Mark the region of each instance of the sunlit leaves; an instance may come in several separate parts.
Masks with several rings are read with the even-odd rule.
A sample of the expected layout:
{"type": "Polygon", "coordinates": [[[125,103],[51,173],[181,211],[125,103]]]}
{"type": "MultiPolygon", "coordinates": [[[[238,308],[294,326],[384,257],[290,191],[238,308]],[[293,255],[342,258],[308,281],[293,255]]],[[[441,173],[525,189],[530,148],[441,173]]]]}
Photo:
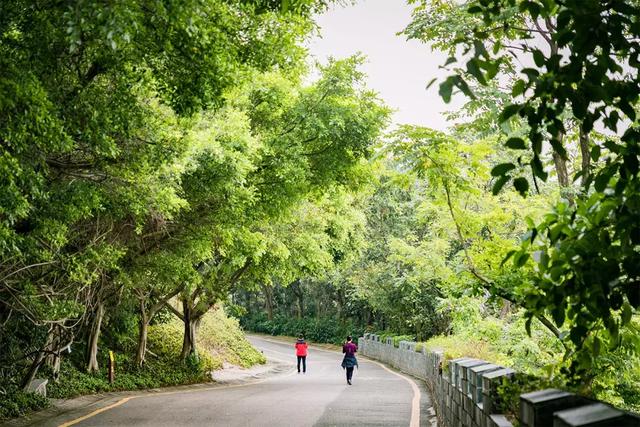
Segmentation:
{"type": "Polygon", "coordinates": [[[567,199],[557,203],[555,212],[531,229],[539,234],[523,242],[523,251],[533,249],[537,254],[536,296],[529,307],[530,313],[551,315],[555,322],[569,331],[561,336],[579,353],[574,358],[582,373],[594,360],[584,350],[600,354],[602,343],[613,346],[621,344],[621,324],[628,325],[631,307],[637,306],[637,282],[639,274],[631,265],[638,259],[636,242],[640,240],[638,214],[632,194],[638,191],[640,133],[635,129],[640,86],[635,74],[640,65],[640,28],[635,22],[640,6],[637,2],[614,2],[502,1],[490,2],[473,0],[458,6],[454,2],[427,6],[434,15],[418,14],[409,29],[424,28],[421,38],[447,47],[463,63],[447,81],[455,82],[455,75],[484,86],[491,78],[485,64],[509,65],[498,80],[514,98],[503,103],[498,120],[509,135],[505,144],[510,149],[523,151],[517,162],[510,159],[492,169],[494,195],[504,190],[509,181],[521,195],[529,195],[531,183],[523,176],[516,176],[522,166],[529,166],[536,186],[550,177],[551,164],[555,165],[560,182],[561,164],[571,157],[571,132],[580,133],[582,164],[583,187],[579,190],[568,188],[561,195],[567,199]],[[591,140],[602,126],[617,135],[595,145],[591,140]],[[520,137],[526,132],[513,132],[513,125],[524,125],[528,130],[526,138],[520,137]],[[454,20],[474,26],[464,30],[454,24],[454,20]],[[555,162],[548,161],[551,150],[555,162]],[[487,46],[478,49],[479,41],[487,46]]]}

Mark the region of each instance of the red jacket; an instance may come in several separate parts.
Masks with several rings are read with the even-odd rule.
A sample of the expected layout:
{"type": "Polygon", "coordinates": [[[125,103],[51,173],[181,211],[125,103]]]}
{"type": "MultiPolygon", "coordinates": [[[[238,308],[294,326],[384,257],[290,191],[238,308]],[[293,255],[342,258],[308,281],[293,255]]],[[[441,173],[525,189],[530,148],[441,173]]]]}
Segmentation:
{"type": "Polygon", "coordinates": [[[296,344],[295,345],[296,351],[296,355],[299,356],[307,356],[307,350],[308,346],[306,342],[303,340],[297,340],[296,344]]]}

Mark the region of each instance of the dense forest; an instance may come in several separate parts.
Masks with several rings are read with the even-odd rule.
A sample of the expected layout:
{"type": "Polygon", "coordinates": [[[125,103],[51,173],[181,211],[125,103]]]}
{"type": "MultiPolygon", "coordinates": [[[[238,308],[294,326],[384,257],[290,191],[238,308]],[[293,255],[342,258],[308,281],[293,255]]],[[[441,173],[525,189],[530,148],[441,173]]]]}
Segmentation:
{"type": "MultiPolygon", "coordinates": [[[[632,410],[640,410],[640,135],[636,125],[640,78],[640,1],[505,0],[411,0],[414,15],[400,36],[448,53],[446,80],[425,82],[446,101],[462,95],[468,102],[450,114],[448,132],[390,122],[391,109],[367,86],[360,55],[311,66],[303,43],[315,32],[314,17],[333,3],[320,0],[194,0],[65,2],[9,0],[0,3],[0,346],[0,419],[47,403],[26,390],[35,377],[50,378],[54,396],[203,381],[214,365],[203,342],[223,330],[236,335],[235,315],[246,329],[285,335],[304,333],[312,340],[330,342],[367,330],[411,338],[455,355],[476,355],[510,365],[535,376],[632,410]],[[128,383],[102,384],[109,350],[115,352],[128,383]]],[[[243,347],[237,363],[260,363],[260,356],[243,347]]]]}

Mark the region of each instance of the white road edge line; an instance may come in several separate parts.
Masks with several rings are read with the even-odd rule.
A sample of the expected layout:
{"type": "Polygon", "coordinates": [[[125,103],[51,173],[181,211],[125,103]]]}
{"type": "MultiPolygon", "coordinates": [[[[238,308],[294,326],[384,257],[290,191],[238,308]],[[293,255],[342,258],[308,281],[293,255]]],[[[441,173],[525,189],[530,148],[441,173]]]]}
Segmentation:
{"type": "Polygon", "coordinates": [[[413,390],[413,394],[411,416],[410,427],[419,427],[420,423],[420,409],[421,393],[416,383],[410,378],[397,372],[395,372],[387,367],[383,364],[379,362],[368,359],[369,362],[373,363],[378,365],[387,371],[397,376],[402,378],[410,384],[413,390]]]}
{"type": "MultiPolygon", "coordinates": [[[[367,357],[367,361],[378,365],[387,371],[405,380],[411,385],[413,392],[410,427],[419,427],[420,423],[420,409],[421,393],[417,385],[413,380],[406,376],[392,370],[383,364],[367,357]]],[[[285,342],[266,338],[258,335],[250,335],[268,342],[285,345],[285,342]]],[[[338,351],[332,351],[310,346],[312,349],[334,354],[338,351]]]]}

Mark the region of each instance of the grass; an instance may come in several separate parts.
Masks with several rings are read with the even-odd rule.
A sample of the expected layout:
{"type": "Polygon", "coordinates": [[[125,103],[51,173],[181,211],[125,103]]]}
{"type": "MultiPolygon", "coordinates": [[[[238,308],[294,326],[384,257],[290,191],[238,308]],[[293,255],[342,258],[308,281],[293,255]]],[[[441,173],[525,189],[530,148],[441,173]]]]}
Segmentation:
{"type": "MultiPolygon", "coordinates": [[[[166,323],[150,326],[148,334],[148,348],[150,352],[143,368],[138,368],[135,363],[135,349],[115,353],[116,370],[114,383],[109,383],[107,373],[107,359],[108,349],[104,344],[99,355],[101,368],[99,372],[89,374],[82,369],[82,360],[63,359],[58,382],[49,381],[47,391],[50,398],[65,399],[83,395],[108,392],[146,389],[208,382],[212,381],[212,371],[222,368],[224,363],[245,367],[266,363],[266,358],[248,342],[236,319],[227,317],[222,308],[207,313],[202,319],[198,333],[198,358],[190,358],[185,361],[179,360],[183,336],[183,324],[177,319],[173,318],[166,323]]],[[[4,391],[0,388],[0,420],[22,416],[30,412],[46,408],[50,403],[48,399],[32,393],[25,393],[16,388],[9,388],[4,391]]],[[[48,375],[47,368],[42,368],[40,375],[48,375]]],[[[133,337],[129,337],[131,342],[135,342],[133,337]]]]}

